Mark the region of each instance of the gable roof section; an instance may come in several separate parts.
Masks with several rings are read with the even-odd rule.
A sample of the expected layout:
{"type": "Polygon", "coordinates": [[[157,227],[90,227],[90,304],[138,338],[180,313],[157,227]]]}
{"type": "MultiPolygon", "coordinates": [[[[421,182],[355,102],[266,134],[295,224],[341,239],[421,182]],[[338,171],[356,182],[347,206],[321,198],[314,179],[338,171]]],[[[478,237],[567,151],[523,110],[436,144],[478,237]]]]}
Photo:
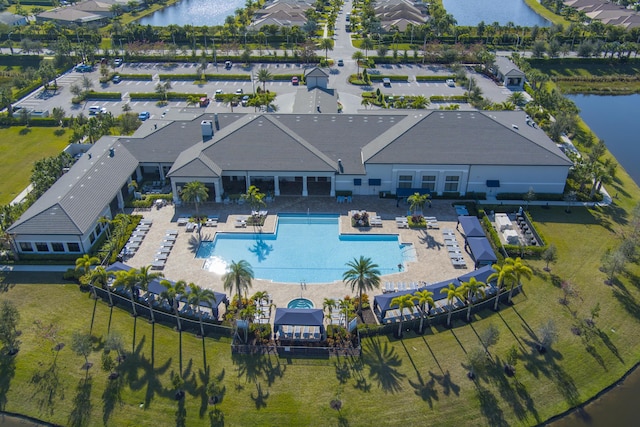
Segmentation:
{"type": "Polygon", "coordinates": [[[318,67],[314,67],[304,75],[307,77],[324,77],[328,78],[329,76],[325,71],[318,67]]]}
{"type": "Polygon", "coordinates": [[[524,76],[526,74],[516,66],[511,60],[507,58],[502,56],[498,56],[495,60],[495,64],[498,70],[504,75],[511,74],[515,74],[524,76]]]}
{"type": "Polygon", "coordinates": [[[271,115],[248,116],[248,121],[230,131],[227,135],[223,135],[206,144],[202,152],[224,170],[277,171],[319,171],[333,172],[338,170],[338,164],[281,123],[271,115]]]}
{"type": "Polygon", "coordinates": [[[96,219],[125,184],[138,165],[138,161],[113,137],[103,137],[97,142],[45,193],[7,230],[12,234],[42,234],[44,229],[49,234],[72,235],[81,235],[94,226],[96,219]],[[111,158],[109,148],[114,148],[114,154],[111,158]]]}
{"type": "Polygon", "coordinates": [[[363,156],[365,163],[382,164],[483,165],[501,165],[524,166],[540,165],[555,166],[568,166],[572,163],[547,136],[541,129],[528,125],[522,112],[433,111],[425,115],[409,116],[395,127],[374,140],[363,149],[363,156]]]}

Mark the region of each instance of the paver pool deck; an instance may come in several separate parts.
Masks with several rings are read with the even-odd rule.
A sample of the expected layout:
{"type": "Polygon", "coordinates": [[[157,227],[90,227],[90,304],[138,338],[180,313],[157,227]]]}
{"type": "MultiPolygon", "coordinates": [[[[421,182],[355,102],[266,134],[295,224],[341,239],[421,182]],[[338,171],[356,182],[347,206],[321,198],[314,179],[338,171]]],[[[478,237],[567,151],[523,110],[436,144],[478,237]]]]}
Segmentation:
{"type": "MultiPolygon", "coordinates": [[[[381,277],[381,289],[370,293],[370,297],[381,293],[385,282],[415,282],[422,281],[434,283],[454,278],[473,270],[473,262],[469,254],[462,251],[468,268],[455,268],[450,261],[442,233],[443,228],[456,229],[457,217],[452,200],[434,200],[431,208],[425,207],[423,215],[437,217],[440,229],[419,229],[397,228],[395,217],[407,214],[408,204],[402,201],[397,208],[395,199],[381,199],[376,196],[356,196],[351,203],[338,203],[334,197],[294,197],[282,196],[267,204],[268,216],[261,231],[268,233],[275,232],[276,215],[280,213],[340,213],[340,232],[354,234],[361,233],[398,234],[401,243],[412,243],[416,249],[417,261],[408,263],[405,270],[381,277]],[[352,227],[348,214],[349,210],[364,210],[382,216],[384,226],[361,229],[352,227]]],[[[186,232],[185,226],[178,226],[176,222],[179,217],[191,216],[195,211],[192,205],[179,207],[170,205],[157,209],[134,211],[154,222],[135,255],[124,262],[136,268],[151,264],[167,230],[178,229],[179,233],[162,272],[166,278],[174,281],[182,280],[225,293],[221,276],[203,269],[204,259],[194,257],[199,245],[198,232],[186,232]]],[[[320,309],[325,298],[342,298],[347,295],[354,295],[350,288],[341,281],[322,284],[306,284],[278,283],[257,278],[252,283],[250,295],[258,291],[268,291],[276,307],[285,307],[290,300],[301,296],[311,300],[320,309]]],[[[235,218],[250,215],[251,209],[247,204],[210,204],[198,207],[200,214],[219,217],[218,227],[202,227],[201,240],[212,240],[217,232],[252,233],[258,231],[254,227],[236,228],[235,218]]],[[[456,237],[461,249],[464,245],[464,237],[456,230],[456,237]]],[[[352,254],[357,258],[361,254],[352,254]]]]}

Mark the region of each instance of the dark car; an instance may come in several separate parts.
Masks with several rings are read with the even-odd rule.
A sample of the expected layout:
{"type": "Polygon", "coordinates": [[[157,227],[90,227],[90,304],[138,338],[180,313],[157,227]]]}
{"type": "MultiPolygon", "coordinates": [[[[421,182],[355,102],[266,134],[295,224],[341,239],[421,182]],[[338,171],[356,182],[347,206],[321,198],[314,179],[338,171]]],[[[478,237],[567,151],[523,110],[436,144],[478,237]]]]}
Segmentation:
{"type": "Polygon", "coordinates": [[[225,61],[225,69],[231,69],[232,67],[232,62],[230,61],[225,61]]]}

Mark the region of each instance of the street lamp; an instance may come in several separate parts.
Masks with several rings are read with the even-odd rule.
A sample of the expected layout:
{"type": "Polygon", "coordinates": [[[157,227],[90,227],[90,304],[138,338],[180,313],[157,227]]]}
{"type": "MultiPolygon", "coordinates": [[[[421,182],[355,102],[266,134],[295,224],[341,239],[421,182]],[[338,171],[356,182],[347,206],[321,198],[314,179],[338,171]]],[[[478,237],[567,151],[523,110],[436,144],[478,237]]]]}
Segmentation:
{"type": "Polygon", "coordinates": [[[7,39],[9,43],[9,46],[10,50],[12,56],[14,53],[13,49],[12,44],[11,36],[13,32],[9,32],[7,36],[7,39]]]}
{"type": "Polygon", "coordinates": [[[214,64],[216,68],[216,71],[218,71],[217,59],[217,55],[215,45],[215,36],[213,36],[212,39],[212,45],[214,61],[214,64]]]}

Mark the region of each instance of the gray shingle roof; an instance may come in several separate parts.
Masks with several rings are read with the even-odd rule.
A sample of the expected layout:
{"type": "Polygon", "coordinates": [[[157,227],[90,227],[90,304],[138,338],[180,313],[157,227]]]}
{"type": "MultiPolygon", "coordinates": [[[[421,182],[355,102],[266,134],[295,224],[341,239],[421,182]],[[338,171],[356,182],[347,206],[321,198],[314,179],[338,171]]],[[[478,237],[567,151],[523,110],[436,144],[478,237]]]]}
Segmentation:
{"type": "Polygon", "coordinates": [[[128,178],[136,169],[138,162],[115,137],[103,137],[97,142],[44,194],[7,230],[13,234],[41,234],[45,229],[47,234],[82,235],[95,225],[95,221],[120,188],[126,184],[128,178]],[[114,148],[114,154],[111,158],[109,148],[114,148]]]}
{"type": "Polygon", "coordinates": [[[306,77],[324,77],[328,78],[329,74],[325,72],[325,71],[318,67],[313,68],[307,72],[305,74],[306,77]]]}
{"type": "Polygon", "coordinates": [[[544,133],[541,129],[527,125],[523,112],[480,112],[434,111],[424,117],[416,116],[407,116],[399,126],[384,134],[363,150],[366,163],[399,164],[510,165],[571,165],[570,161],[544,133]]]}
{"type": "Polygon", "coordinates": [[[497,68],[503,75],[507,75],[508,73],[513,71],[519,74],[526,74],[521,70],[509,59],[505,57],[499,56],[495,60],[495,64],[497,68]]]}

